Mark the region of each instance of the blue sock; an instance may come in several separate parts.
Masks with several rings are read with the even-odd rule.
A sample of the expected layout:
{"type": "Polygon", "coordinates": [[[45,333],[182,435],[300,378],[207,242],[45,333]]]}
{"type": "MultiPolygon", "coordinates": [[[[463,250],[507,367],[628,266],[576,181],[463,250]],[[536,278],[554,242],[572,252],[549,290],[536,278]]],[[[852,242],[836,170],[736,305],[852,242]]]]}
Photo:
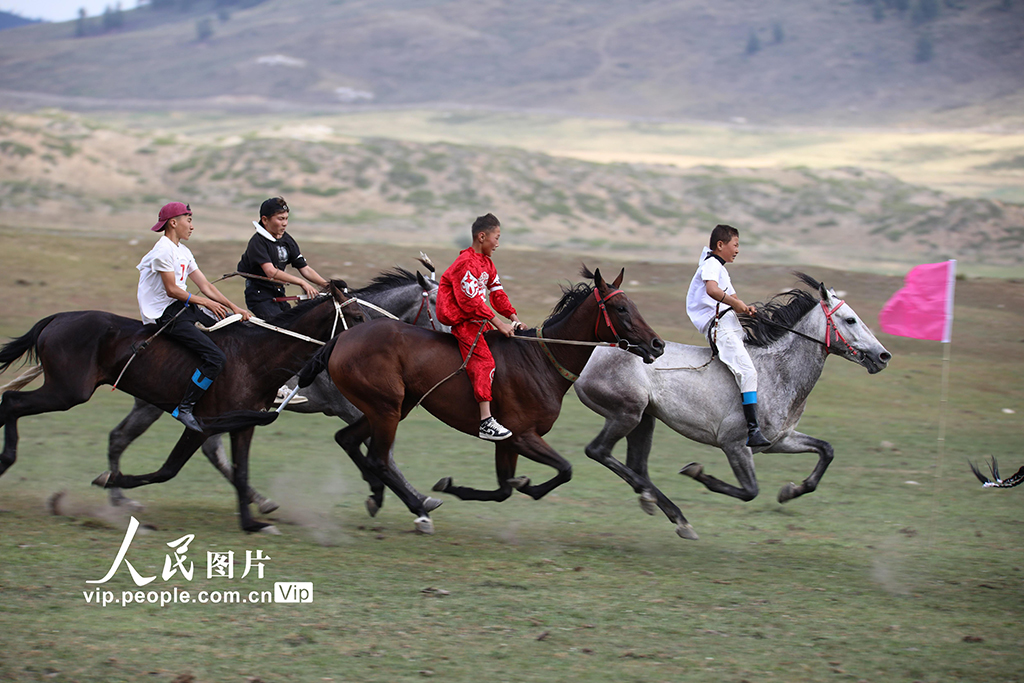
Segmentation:
{"type": "Polygon", "coordinates": [[[749,392],[742,392],[742,404],[744,405],[757,404],[757,391],[751,391],[749,392]]]}

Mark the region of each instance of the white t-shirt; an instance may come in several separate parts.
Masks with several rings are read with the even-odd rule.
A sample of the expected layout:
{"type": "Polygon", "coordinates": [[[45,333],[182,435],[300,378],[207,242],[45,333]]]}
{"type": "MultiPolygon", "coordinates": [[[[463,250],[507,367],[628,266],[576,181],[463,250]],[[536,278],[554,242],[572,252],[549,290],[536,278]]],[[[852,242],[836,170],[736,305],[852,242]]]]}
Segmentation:
{"type": "Polygon", "coordinates": [[[687,313],[693,323],[702,334],[706,334],[716,314],[716,307],[720,303],[708,295],[706,289],[706,282],[714,280],[727,295],[734,295],[736,291],[731,284],[731,279],[724,265],[719,259],[712,255],[710,250],[706,246],[702,253],[700,262],[690,284],[687,295],[687,313]]]}
{"type": "Polygon", "coordinates": [[[153,248],[143,258],[137,267],[140,273],[137,293],[141,316],[144,323],[154,323],[174,300],[166,293],[160,272],[174,272],[175,284],[185,291],[187,276],[198,269],[195,259],[189,249],[183,244],[176,245],[167,236],[162,236],[153,248]]]}

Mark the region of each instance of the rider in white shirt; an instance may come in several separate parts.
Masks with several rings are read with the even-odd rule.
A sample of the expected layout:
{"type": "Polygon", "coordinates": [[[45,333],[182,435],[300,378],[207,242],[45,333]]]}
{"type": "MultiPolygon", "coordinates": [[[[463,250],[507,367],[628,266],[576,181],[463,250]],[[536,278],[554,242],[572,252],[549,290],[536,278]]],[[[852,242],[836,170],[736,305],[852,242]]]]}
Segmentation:
{"type": "Polygon", "coordinates": [[[738,314],[755,315],[757,310],[738,298],[725,265],[734,261],[739,252],[739,230],[729,225],[717,225],[711,235],[709,247],[704,248],[698,267],[691,281],[687,295],[687,312],[694,325],[707,337],[717,318],[715,342],[720,359],[733,373],[739,386],[748,430],[747,446],[757,452],[772,445],[760,432],[757,414],[757,372],[744,345],[744,331],[738,319],[738,314]],[[724,310],[724,315],[717,317],[724,310]]]}
{"type": "Polygon", "coordinates": [[[250,317],[249,312],[236,306],[205,278],[189,249],[180,242],[189,240],[193,230],[191,208],[182,202],[172,202],[161,208],[158,221],[150,230],[164,234],[137,266],[140,273],[137,295],[143,323],[159,325],[165,334],[200,356],[200,364],[193,374],[183,399],[171,414],[188,428],[197,431],[203,431],[192,413],[194,406],[223,368],[226,358],[220,348],[195,326],[196,321],[211,326],[215,321],[198,308],[202,306],[218,318],[224,318],[229,312],[241,314],[245,320],[250,317]],[[186,290],[187,280],[192,280],[205,296],[193,295],[186,290]]]}

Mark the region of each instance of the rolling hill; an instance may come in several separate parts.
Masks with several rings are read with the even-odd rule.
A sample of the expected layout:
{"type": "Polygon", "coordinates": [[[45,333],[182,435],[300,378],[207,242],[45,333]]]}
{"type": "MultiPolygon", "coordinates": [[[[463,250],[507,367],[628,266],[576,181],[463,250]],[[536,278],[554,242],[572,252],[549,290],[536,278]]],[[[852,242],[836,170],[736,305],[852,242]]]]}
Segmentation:
{"type": "Polygon", "coordinates": [[[284,193],[292,207],[294,224],[308,240],[464,246],[471,217],[492,210],[502,219],[508,245],[584,253],[615,253],[659,261],[691,261],[715,223],[729,222],[742,228],[745,259],[764,262],[860,265],[875,268],[954,256],[968,263],[1016,268],[1024,262],[1024,207],[987,199],[959,198],[900,180],[883,172],[856,168],[812,169],[807,167],[740,169],[706,165],[687,168],[651,164],[595,163],[514,148],[330,135],[328,126],[305,125],[306,139],[273,131],[223,137],[150,133],[144,128],[116,127],[72,114],[0,117],[0,226],[137,235],[164,202],[177,198],[191,203],[208,237],[244,239],[251,233],[250,220],[265,197],[284,193]]]}
{"type": "Polygon", "coordinates": [[[566,0],[506,2],[379,0],[158,0],[118,15],[117,21],[94,17],[83,27],[74,22],[27,26],[5,32],[0,48],[0,88],[12,103],[28,94],[81,98],[159,109],[187,102],[252,109],[286,107],[321,109],[343,106],[455,103],[477,106],[544,109],[622,117],[658,117],[812,124],[1021,125],[1024,3],[1011,0],[816,0],[711,2],[706,0],[577,3],[566,0]]]}

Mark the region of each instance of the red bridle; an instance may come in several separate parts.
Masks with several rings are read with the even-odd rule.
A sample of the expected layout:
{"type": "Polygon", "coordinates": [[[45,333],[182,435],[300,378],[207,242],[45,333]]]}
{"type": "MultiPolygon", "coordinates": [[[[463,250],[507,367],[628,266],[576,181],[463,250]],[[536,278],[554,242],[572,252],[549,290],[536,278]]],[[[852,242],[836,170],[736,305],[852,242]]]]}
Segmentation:
{"type": "MultiPolygon", "coordinates": [[[[606,324],[614,336],[617,343],[621,340],[611,320],[606,307],[606,302],[614,296],[623,293],[622,290],[617,289],[610,292],[604,297],[601,296],[596,286],[594,292],[595,297],[606,324]]],[[[595,321],[595,337],[598,337],[598,329],[601,318],[599,316],[595,321]]]]}

